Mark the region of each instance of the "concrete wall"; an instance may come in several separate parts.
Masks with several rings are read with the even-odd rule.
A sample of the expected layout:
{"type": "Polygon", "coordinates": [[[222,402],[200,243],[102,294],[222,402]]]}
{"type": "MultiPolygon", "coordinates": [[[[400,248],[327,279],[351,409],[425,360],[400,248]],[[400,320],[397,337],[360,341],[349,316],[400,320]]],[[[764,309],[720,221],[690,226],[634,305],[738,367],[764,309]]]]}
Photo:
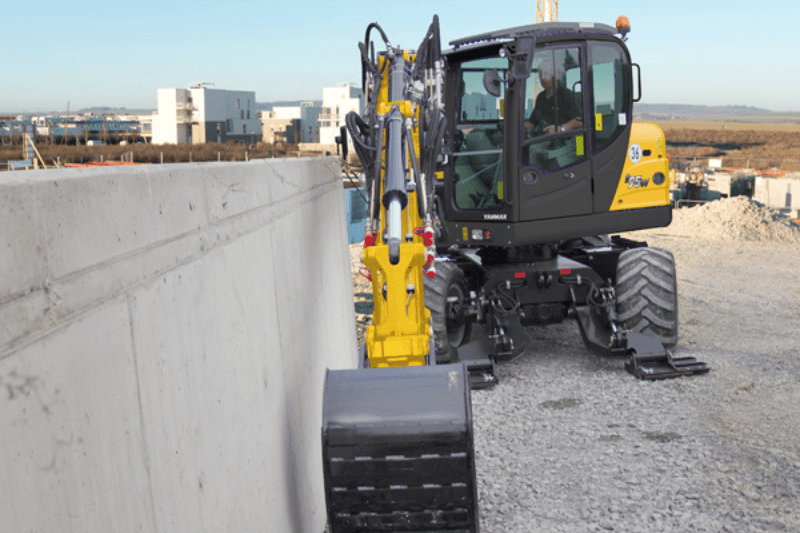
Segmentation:
{"type": "Polygon", "coordinates": [[[760,177],[756,177],[753,199],[775,209],[788,209],[794,211],[800,209],[800,179],[772,178],[760,177]]]}
{"type": "Polygon", "coordinates": [[[710,198],[718,199],[724,196],[729,198],[731,195],[731,186],[732,176],[728,173],[714,173],[706,176],[706,180],[708,185],[708,192],[712,193],[716,192],[716,195],[709,194],[710,198]]]}
{"type": "Polygon", "coordinates": [[[353,368],[357,358],[343,197],[337,162],[329,158],[2,173],[0,180],[0,505],[0,531],[118,532],[229,531],[322,532],[325,521],[320,442],[322,390],[325,368],[353,368]]]}

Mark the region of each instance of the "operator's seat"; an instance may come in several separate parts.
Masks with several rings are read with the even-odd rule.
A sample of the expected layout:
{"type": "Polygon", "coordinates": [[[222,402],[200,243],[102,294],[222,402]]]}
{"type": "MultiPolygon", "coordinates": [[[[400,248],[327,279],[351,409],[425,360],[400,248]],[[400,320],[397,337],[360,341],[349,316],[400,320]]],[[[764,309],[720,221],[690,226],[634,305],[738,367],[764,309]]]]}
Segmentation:
{"type": "Polygon", "coordinates": [[[498,149],[498,142],[492,138],[492,129],[476,128],[465,134],[463,149],[466,154],[455,156],[455,171],[457,178],[455,185],[455,199],[457,208],[469,210],[484,209],[495,209],[499,207],[496,197],[498,193],[498,184],[502,177],[502,151],[498,149]],[[496,153],[489,153],[469,154],[469,152],[482,152],[485,151],[496,151],[496,153]]]}

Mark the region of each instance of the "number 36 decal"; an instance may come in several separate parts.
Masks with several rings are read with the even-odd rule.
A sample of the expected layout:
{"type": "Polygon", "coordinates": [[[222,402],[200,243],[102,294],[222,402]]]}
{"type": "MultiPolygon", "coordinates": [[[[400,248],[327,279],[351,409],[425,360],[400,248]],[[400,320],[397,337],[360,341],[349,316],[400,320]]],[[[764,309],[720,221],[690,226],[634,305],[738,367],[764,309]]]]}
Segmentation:
{"type": "Polygon", "coordinates": [[[628,185],[628,189],[636,188],[640,188],[647,187],[650,181],[649,179],[643,179],[642,176],[636,176],[626,175],[625,181],[628,185]]]}

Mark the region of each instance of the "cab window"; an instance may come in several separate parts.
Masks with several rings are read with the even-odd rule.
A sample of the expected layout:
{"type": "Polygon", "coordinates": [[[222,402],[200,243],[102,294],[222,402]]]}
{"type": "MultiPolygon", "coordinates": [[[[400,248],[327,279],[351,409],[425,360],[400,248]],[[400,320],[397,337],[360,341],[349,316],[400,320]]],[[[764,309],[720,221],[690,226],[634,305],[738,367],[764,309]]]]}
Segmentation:
{"type": "Polygon", "coordinates": [[[579,46],[538,50],[534,56],[533,72],[526,84],[523,107],[524,111],[523,145],[521,154],[523,166],[534,165],[545,171],[550,171],[565,167],[585,159],[583,97],[581,56],[579,46]]]}
{"type": "Polygon", "coordinates": [[[593,135],[593,151],[598,152],[613,141],[625,128],[630,119],[627,114],[626,103],[628,99],[625,73],[626,57],[621,47],[615,43],[607,43],[595,42],[589,47],[589,59],[591,74],[593,109],[592,123],[593,135]]]}
{"type": "Polygon", "coordinates": [[[497,57],[471,61],[463,63],[457,89],[459,108],[456,118],[453,157],[455,205],[460,210],[499,210],[503,203],[503,177],[502,158],[503,146],[504,96],[507,85],[508,60],[497,57]],[[493,88],[491,94],[487,89],[487,84],[493,88]]]}

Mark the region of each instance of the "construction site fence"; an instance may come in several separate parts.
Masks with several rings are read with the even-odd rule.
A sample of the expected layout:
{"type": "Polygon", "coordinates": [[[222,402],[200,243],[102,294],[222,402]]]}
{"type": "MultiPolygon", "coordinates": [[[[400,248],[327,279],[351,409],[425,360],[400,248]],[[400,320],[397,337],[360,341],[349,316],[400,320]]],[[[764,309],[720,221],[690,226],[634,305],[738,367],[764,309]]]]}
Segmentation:
{"type": "Polygon", "coordinates": [[[800,172],[800,160],[790,159],[751,158],[733,157],[707,157],[685,156],[669,156],[671,167],[680,169],[682,167],[713,167],[711,161],[717,162],[719,167],[728,170],[749,170],[758,171],[759,174],[777,177],[782,177],[790,173],[796,172],[800,172]]]}

